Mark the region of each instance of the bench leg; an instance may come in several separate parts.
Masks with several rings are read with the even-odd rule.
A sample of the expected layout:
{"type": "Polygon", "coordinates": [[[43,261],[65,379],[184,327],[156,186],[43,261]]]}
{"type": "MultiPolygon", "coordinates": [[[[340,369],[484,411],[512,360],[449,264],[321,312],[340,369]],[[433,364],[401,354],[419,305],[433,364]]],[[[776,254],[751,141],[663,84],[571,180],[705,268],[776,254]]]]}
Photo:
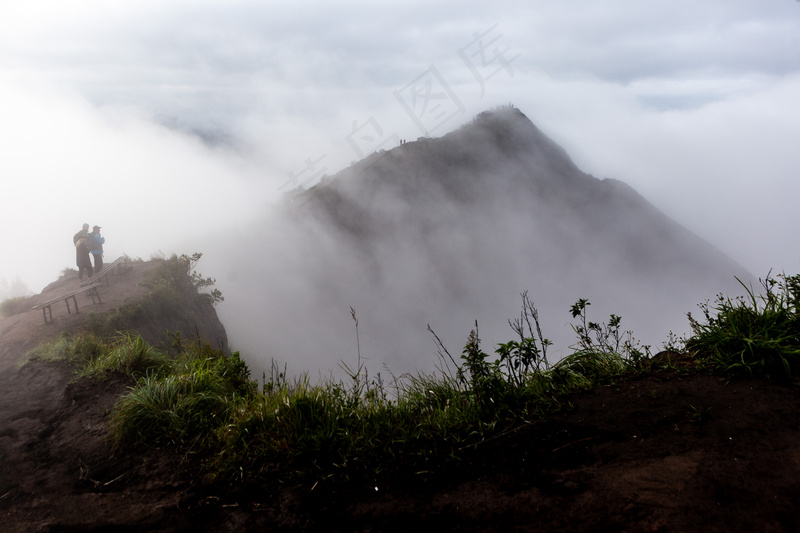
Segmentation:
{"type": "Polygon", "coordinates": [[[71,295],[66,298],[65,301],[67,305],[68,311],[68,313],[72,313],[69,302],[70,297],[72,298],[74,305],[76,314],[80,314],[79,313],[77,301],[75,295],[71,295]]]}
{"type": "Polygon", "coordinates": [[[101,299],[96,287],[89,291],[89,294],[92,299],[93,304],[100,303],[102,303],[101,299]]]}

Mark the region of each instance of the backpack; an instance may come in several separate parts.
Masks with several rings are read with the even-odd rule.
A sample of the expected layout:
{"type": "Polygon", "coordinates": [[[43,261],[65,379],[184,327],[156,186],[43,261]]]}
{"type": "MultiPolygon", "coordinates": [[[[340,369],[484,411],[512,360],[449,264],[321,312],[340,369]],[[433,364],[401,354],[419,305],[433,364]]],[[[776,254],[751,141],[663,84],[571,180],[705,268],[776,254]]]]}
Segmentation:
{"type": "Polygon", "coordinates": [[[87,237],[87,245],[90,251],[91,252],[97,250],[99,250],[101,247],[100,243],[97,242],[94,237],[95,233],[90,233],[87,237]]]}

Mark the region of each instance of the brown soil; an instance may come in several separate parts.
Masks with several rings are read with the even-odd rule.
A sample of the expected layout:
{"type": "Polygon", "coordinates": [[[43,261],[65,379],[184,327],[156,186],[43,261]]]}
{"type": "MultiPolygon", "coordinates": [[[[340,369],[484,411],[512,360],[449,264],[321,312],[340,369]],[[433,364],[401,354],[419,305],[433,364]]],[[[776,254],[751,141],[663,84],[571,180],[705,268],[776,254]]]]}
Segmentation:
{"type": "MultiPolygon", "coordinates": [[[[305,486],[282,486],[254,482],[233,484],[204,479],[168,450],[156,449],[133,453],[111,449],[105,439],[107,414],[128,384],[120,378],[101,383],[71,382],[71,371],[62,364],[33,363],[16,370],[15,361],[34,343],[80,324],[63,310],[53,325],[44,325],[41,312],[31,311],[0,321],[0,481],[0,531],[295,531],[726,531],[800,531],[800,396],[798,388],[749,379],[732,380],[690,371],[691,361],[672,354],[674,367],[574,395],[562,403],[563,409],[546,418],[517,426],[469,451],[460,468],[337,485],[322,480],[305,486]]],[[[130,280],[110,285],[102,295],[109,308],[142,293],[132,270],[130,280]]]]}

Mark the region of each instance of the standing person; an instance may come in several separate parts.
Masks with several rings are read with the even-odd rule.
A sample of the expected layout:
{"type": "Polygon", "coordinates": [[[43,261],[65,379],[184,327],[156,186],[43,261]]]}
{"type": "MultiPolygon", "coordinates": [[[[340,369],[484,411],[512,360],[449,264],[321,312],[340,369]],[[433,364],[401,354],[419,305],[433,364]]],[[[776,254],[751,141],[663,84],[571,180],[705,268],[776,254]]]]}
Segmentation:
{"type": "Polygon", "coordinates": [[[90,235],[89,228],[89,223],[84,223],[81,230],[73,236],[73,242],[76,246],[78,241],[81,238],[88,239],[90,235]]]}
{"type": "Polygon", "coordinates": [[[98,273],[102,270],[103,264],[103,246],[105,239],[100,234],[100,226],[95,225],[91,234],[90,233],[89,245],[90,251],[94,259],[94,272],[98,273]]]}
{"type": "Polygon", "coordinates": [[[91,277],[93,273],[89,247],[87,243],[87,239],[81,236],[76,243],[76,261],[79,273],[79,280],[83,280],[84,271],[87,275],[87,279],[91,277]]]}

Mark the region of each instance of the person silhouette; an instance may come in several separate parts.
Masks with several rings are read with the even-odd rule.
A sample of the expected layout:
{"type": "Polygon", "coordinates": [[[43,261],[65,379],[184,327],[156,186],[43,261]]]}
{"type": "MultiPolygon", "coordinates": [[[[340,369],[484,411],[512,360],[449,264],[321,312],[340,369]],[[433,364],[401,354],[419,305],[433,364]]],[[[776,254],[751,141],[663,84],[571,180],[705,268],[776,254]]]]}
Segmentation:
{"type": "Polygon", "coordinates": [[[82,238],[88,239],[90,235],[89,228],[89,223],[84,223],[81,230],[73,236],[73,242],[76,246],[79,239],[82,238]]]}
{"type": "Polygon", "coordinates": [[[91,277],[93,273],[89,247],[87,243],[87,239],[84,237],[80,237],[75,244],[76,250],[76,262],[79,273],[79,280],[83,280],[83,274],[87,273],[87,279],[91,277]]]}

